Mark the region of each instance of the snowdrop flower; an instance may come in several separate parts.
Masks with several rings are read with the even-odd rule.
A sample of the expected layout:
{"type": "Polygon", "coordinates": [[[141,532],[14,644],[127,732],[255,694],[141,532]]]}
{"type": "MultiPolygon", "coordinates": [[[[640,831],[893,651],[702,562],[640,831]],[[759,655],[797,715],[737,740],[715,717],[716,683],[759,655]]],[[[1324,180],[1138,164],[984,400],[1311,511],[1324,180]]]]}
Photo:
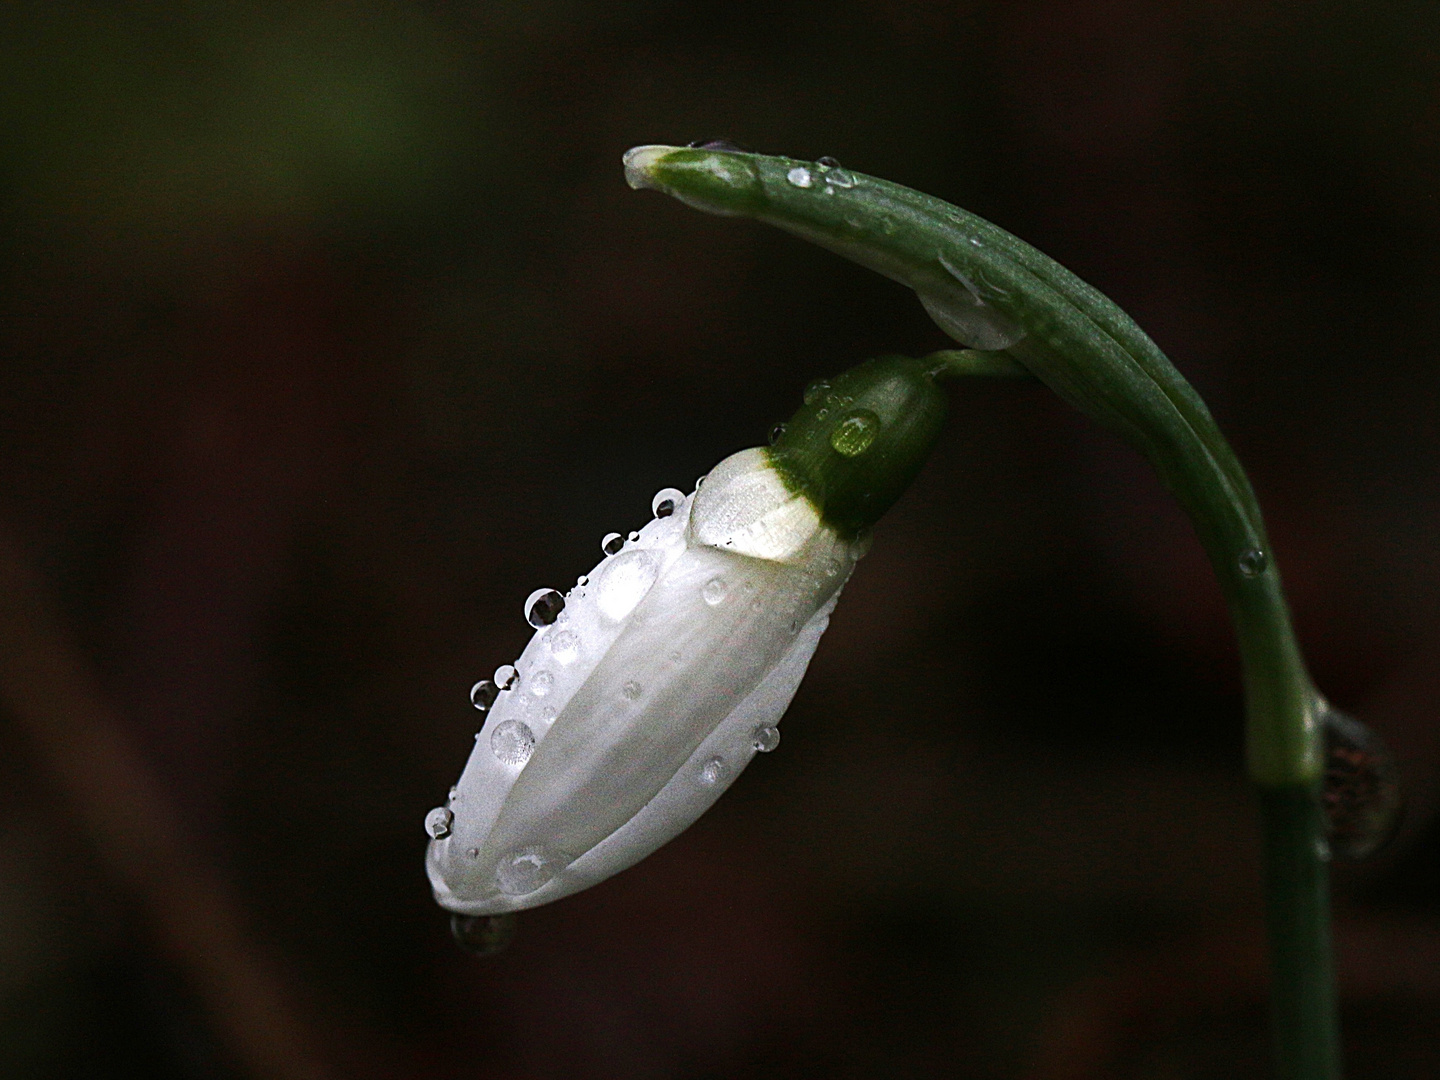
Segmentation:
{"type": "Polygon", "coordinates": [[[756,753],[779,743],[778,721],[792,699],[873,524],[906,488],[925,460],[943,421],[946,400],[921,361],[885,356],[806,390],[805,404],[770,447],[743,450],[720,462],[689,497],[671,488],[656,495],[653,520],[627,538],[607,536],[603,561],[566,594],[541,589],[526,604],[526,618],[538,629],[519,659],[476,687],[475,704],[488,712],[471,756],[447,804],[429,814],[428,873],[439,905],[462,915],[494,915],[534,907],[588,887],[637,862],[692,824],[736,778],[756,753]]]}

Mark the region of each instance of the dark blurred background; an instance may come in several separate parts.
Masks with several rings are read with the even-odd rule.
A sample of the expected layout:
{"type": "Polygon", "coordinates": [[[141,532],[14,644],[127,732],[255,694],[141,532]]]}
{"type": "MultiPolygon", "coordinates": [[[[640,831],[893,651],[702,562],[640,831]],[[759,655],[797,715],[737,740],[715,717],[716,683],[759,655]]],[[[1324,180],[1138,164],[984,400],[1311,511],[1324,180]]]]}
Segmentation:
{"type": "Polygon", "coordinates": [[[1347,1060],[1354,1079],[1440,1076],[1440,552],[1440,199],[1440,7],[1424,2],[802,0],[784,5],[661,0],[401,3],[11,3],[0,17],[0,1076],[101,1078],[1244,1077],[1267,1074],[1256,818],[1242,778],[1238,666],[1222,599],[1187,523],[1140,459],[1032,383],[961,384],[936,457],[877,533],[783,727],[785,738],[689,833],[608,884],[523,917],[512,949],[487,961],[459,952],[424,880],[422,818],[458,776],[479,721],[467,688],[523,648],[525,595],[590,569],[602,533],[639,527],[658,487],[682,486],[789,414],[806,382],[887,350],[920,354],[948,344],[907,290],[787,236],[625,188],[619,157],[629,145],[724,136],[760,150],[841,161],[965,205],[1052,254],[1131,312],[1204,394],[1253,475],[1318,685],[1392,744],[1409,793],[1408,823],[1389,852],[1335,879],[1347,1060]]]}

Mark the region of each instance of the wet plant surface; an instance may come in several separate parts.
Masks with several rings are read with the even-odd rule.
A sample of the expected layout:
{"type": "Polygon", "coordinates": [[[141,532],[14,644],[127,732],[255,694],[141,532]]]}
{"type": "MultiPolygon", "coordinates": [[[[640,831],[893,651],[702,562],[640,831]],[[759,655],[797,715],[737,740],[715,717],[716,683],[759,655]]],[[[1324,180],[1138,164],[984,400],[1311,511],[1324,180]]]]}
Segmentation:
{"type": "MultiPolygon", "coordinates": [[[[1401,832],[1374,860],[1335,871],[1348,1072],[1354,1078],[1432,1076],[1440,1001],[1440,881],[1436,880],[1437,526],[1433,268],[1437,258],[1429,8],[1232,9],[858,5],[793,10],[535,7],[527,16],[403,3],[211,22],[176,9],[114,15],[64,6],[11,17],[0,340],[0,531],[37,578],[80,666],[55,684],[5,674],[0,771],[0,1073],[42,1077],[261,1075],[237,1045],[253,1036],[205,990],[205,963],[224,942],[115,870],[104,837],[34,738],[34,701],[60,701],[81,674],[188,835],[186,867],[211,866],[298,1025],[336,1076],[1017,1076],[1088,1060],[1094,1076],[1266,1075],[1255,814],[1240,778],[1240,683],[1223,605],[1184,518],[1135,455],[1024,382],[974,381],[957,395],[935,456],[877,533],[784,723],[784,743],[751,765],[709,816],[647,862],[588,892],[521,916],[511,946],[481,961],[458,948],[424,881],[423,850],[484,717],[476,708],[551,610],[533,591],[559,593],[654,516],[657,491],[682,491],[732,449],[763,444],[813,380],[887,351],[919,356],[949,343],[894,284],[777,234],[646,202],[623,187],[618,156],[636,141],[684,142],[717,130],[758,149],[806,154],[812,193],[850,170],[882,173],[977,211],[1050,252],[1124,304],[1198,385],[1257,481],[1311,668],[1339,708],[1365,720],[1393,751],[1409,801],[1401,832]]],[[[863,416],[838,439],[864,442],[863,416]]]]}

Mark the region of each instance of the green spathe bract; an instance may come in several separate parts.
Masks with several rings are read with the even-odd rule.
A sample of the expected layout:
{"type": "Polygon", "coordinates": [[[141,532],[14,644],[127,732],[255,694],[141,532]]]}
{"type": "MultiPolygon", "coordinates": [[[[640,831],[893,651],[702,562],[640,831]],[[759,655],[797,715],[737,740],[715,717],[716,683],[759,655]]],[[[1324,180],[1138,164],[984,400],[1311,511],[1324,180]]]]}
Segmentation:
{"type": "Polygon", "coordinates": [[[633,188],[648,188],[672,194],[688,205],[706,212],[729,216],[760,213],[766,201],[761,175],[757,169],[758,155],[711,149],[696,148],[681,150],[666,146],[648,146],[633,148],[625,157],[627,179],[633,188]]]}
{"type": "Polygon", "coordinates": [[[823,520],[848,537],[872,526],[910,485],[930,454],[944,422],[948,401],[922,361],[900,356],[886,356],[867,361],[830,380],[813,383],[804,402],[769,450],[771,461],[793,490],[805,494],[820,512],[823,520]]]}
{"type": "Polygon", "coordinates": [[[1025,242],[967,211],[885,179],[798,159],[716,150],[644,146],[625,154],[626,178],[633,187],[660,190],[709,213],[749,216],[791,232],[912,287],[941,329],[973,349],[1005,351],[1069,402],[1129,441],[1149,459],[1190,515],[1232,609],[1246,670],[1247,754],[1251,776],[1260,783],[1317,783],[1322,773],[1322,741],[1313,706],[1315,695],[1292,631],[1261,515],[1248,480],[1202,400],[1155,344],[1113,301],[1025,242]]]}
{"type": "MultiPolygon", "coordinates": [[[[1318,799],[1323,767],[1322,699],[1310,682],[1292,627],[1257,502],[1243,470],[1201,399],[1152,340],[1115,303],[1035,248],[969,212],[898,184],[843,169],[833,162],[645,145],[625,155],[626,176],[632,187],[657,189],[712,214],[749,216],[791,232],[912,287],[938,326],[968,349],[945,360],[943,374],[1005,373],[1005,364],[981,358],[1002,351],[1086,414],[1122,436],[1149,459],[1190,516],[1229,603],[1240,647],[1245,679],[1247,766],[1258,792],[1266,842],[1276,1060],[1281,1080],[1338,1080],[1340,1070],[1329,928],[1327,850],[1318,799]]],[[[850,436],[840,434],[836,449],[852,449],[850,436]]],[[[818,441],[806,454],[819,460],[818,441]]]]}

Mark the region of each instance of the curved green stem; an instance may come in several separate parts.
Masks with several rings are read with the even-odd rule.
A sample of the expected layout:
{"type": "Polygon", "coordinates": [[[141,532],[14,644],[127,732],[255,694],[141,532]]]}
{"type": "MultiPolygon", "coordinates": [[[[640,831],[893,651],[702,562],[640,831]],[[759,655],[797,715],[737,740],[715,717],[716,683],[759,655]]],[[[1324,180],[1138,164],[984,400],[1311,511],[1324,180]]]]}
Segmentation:
{"type": "Polygon", "coordinates": [[[639,147],[625,155],[631,186],[661,190],[700,210],[771,223],[912,287],[940,328],[971,349],[937,354],[935,376],[1012,373],[1020,366],[1144,453],[1188,512],[1218,576],[1236,627],[1244,671],[1248,771],[1258,790],[1265,835],[1279,1074],[1289,1080],[1335,1080],[1339,1077],[1323,827],[1316,796],[1324,762],[1318,702],[1292,629],[1278,574],[1251,484],[1202,400],[1148,336],[1114,302],[1023,241],[966,211],[897,184],[828,164],[720,150],[639,147]]]}
{"type": "Polygon", "coordinates": [[[1324,824],[1316,785],[1258,786],[1266,876],[1266,916],[1271,949],[1274,1040],[1278,1076],[1290,1080],[1338,1079],[1341,1074],[1333,960],[1331,950],[1327,854],[1324,838],[1324,824]]]}

